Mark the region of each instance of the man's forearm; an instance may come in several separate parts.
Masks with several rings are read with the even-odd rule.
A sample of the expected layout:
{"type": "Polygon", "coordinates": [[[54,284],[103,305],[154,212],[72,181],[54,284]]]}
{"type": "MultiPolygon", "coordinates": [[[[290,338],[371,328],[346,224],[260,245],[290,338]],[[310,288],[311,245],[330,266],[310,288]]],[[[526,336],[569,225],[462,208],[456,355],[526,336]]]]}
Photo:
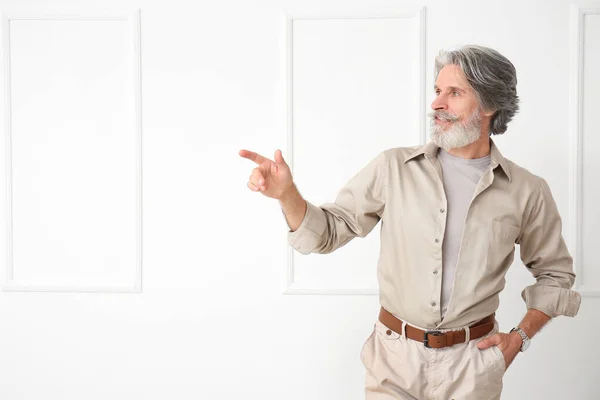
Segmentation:
{"type": "Polygon", "coordinates": [[[300,226],[306,213],[307,206],[306,202],[300,194],[295,185],[291,190],[279,199],[281,207],[287,223],[291,231],[297,230],[300,226]]]}
{"type": "Polygon", "coordinates": [[[534,338],[533,337],[551,318],[544,313],[536,309],[530,308],[532,309],[528,309],[527,313],[520,323],[518,325],[527,335],[530,338],[534,338]]]}

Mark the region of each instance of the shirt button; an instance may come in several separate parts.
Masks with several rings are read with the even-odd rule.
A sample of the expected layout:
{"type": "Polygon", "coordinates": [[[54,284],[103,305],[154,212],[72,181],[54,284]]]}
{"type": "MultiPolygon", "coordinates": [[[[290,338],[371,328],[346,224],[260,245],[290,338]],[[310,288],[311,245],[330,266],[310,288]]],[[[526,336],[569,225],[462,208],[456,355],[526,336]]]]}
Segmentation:
{"type": "Polygon", "coordinates": [[[431,306],[436,306],[436,302],[431,302],[431,306]]]}
{"type": "Polygon", "coordinates": [[[439,213],[444,213],[445,212],[445,208],[444,210],[443,208],[439,210],[441,212],[439,213]]]}
{"type": "Polygon", "coordinates": [[[435,243],[439,243],[439,239],[436,238],[435,241],[435,243]]]}
{"type": "Polygon", "coordinates": [[[438,272],[438,270],[434,270],[433,273],[433,274],[437,274],[438,272]]]}

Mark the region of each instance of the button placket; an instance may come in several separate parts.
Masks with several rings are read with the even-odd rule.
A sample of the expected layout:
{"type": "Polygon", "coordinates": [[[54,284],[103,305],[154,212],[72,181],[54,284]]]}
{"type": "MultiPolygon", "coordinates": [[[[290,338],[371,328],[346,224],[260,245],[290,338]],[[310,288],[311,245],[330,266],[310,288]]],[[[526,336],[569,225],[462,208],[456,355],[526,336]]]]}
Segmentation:
{"type": "MultiPolygon", "coordinates": [[[[441,216],[440,221],[442,236],[445,231],[446,220],[445,216],[441,216]]],[[[439,212],[440,214],[444,214],[446,210],[445,205],[442,205],[442,207],[440,207],[439,212]]],[[[438,244],[442,241],[440,239],[439,237],[434,239],[435,243],[438,244]]]]}

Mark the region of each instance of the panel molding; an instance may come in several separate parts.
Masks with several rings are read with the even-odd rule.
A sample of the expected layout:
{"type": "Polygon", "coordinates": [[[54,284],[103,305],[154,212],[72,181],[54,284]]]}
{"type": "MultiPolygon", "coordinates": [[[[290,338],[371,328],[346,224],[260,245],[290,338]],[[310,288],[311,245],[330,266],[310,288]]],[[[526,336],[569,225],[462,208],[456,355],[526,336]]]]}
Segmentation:
{"type": "MultiPolygon", "coordinates": [[[[415,95],[418,100],[418,106],[420,111],[417,124],[418,128],[416,139],[419,143],[426,143],[428,136],[426,129],[426,98],[425,85],[426,79],[425,66],[426,46],[425,6],[402,12],[362,13],[316,15],[311,13],[282,12],[279,21],[279,41],[280,66],[277,71],[280,91],[275,97],[281,99],[280,105],[275,115],[281,116],[278,124],[286,134],[287,145],[286,149],[287,153],[286,160],[293,175],[294,169],[293,94],[293,72],[292,68],[293,46],[293,21],[298,20],[331,19],[379,19],[388,18],[417,19],[417,35],[419,39],[419,53],[417,61],[419,74],[419,89],[415,95]]],[[[285,237],[286,252],[287,256],[285,280],[283,294],[292,295],[379,295],[378,287],[372,288],[321,288],[307,287],[295,281],[294,249],[289,245],[285,237]]]]}
{"type": "Polygon", "coordinates": [[[2,291],[9,292],[71,292],[138,293],[142,292],[142,153],[141,84],[141,35],[140,20],[141,10],[137,9],[129,13],[115,12],[94,15],[84,14],[69,15],[34,12],[3,12],[1,22],[2,26],[4,61],[4,74],[5,84],[4,97],[5,105],[4,112],[5,120],[6,162],[6,231],[7,237],[6,252],[6,281],[2,291]],[[129,39],[133,45],[132,64],[132,73],[134,89],[134,97],[136,149],[136,252],[135,278],[130,285],[109,285],[105,286],[91,285],[67,285],[45,284],[43,280],[38,281],[34,284],[14,279],[13,238],[12,169],[11,95],[10,44],[10,23],[14,20],[126,20],[129,25],[129,39]]]}
{"type": "Polygon", "coordinates": [[[569,203],[570,221],[569,225],[570,237],[569,244],[572,254],[575,273],[577,275],[575,288],[583,297],[600,297],[600,288],[587,288],[585,282],[585,273],[580,264],[583,254],[583,249],[581,245],[583,214],[582,216],[583,184],[583,74],[585,29],[584,20],[586,15],[600,14],[600,7],[592,8],[571,4],[570,39],[570,102],[571,106],[570,115],[570,169],[569,192],[569,203]]]}

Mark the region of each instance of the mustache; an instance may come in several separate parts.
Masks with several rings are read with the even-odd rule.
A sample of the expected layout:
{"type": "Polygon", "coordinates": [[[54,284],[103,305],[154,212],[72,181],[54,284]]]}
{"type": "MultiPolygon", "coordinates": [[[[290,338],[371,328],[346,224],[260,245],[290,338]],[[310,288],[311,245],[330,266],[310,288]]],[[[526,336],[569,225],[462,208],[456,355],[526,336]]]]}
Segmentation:
{"type": "Polygon", "coordinates": [[[428,116],[432,119],[439,118],[439,119],[453,122],[457,121],[459,118],[458,116],[442,110],[438,111],[433,111],[428,113],[428,116]]]}

